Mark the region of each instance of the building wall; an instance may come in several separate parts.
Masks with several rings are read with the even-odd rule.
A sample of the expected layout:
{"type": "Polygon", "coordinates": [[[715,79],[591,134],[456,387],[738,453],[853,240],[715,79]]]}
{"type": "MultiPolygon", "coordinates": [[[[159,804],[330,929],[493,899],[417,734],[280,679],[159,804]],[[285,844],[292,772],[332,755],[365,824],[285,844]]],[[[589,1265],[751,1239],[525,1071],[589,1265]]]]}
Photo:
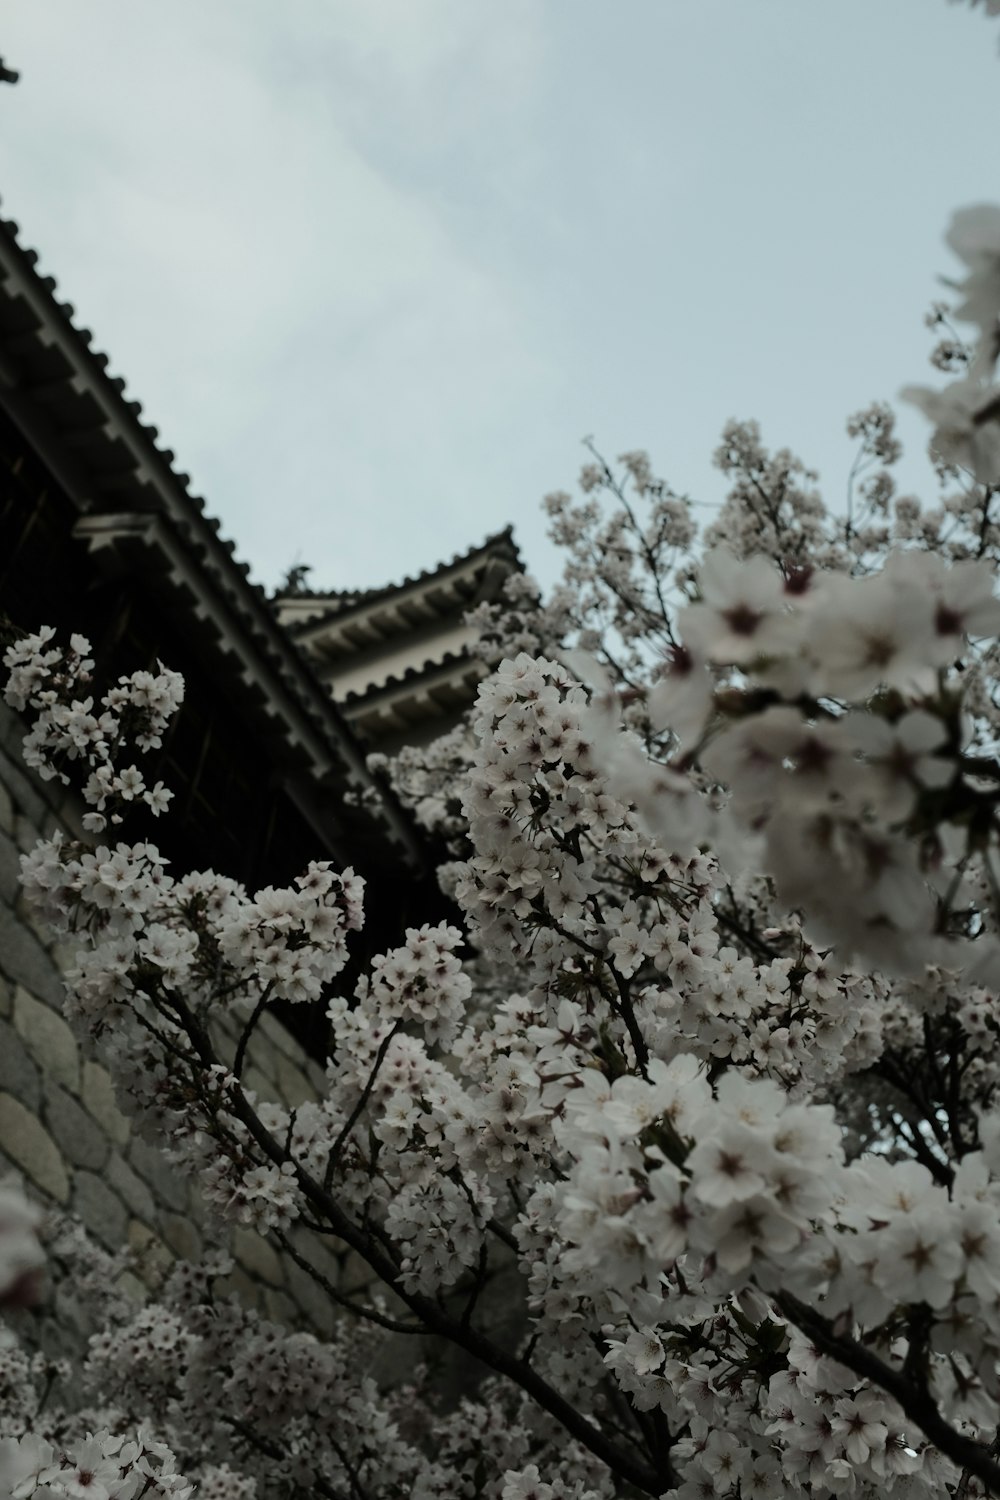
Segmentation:
{"type": "MultiPolygon", "coordinates": [[[[363,755],[347,720],[280,630],[165,449],[82,331],[16,242],[16,226],[0,223],[0,586],[0,615],[29,630],[43,623],[87,635],[105,682],[162,659],[186,678],[186,704],[145,769],[179,794],[166,825],[136,826],[132,835],[157,841],[176,869],[214,867],[250,886],[290,880],[313,857],[354,864],[370,883],[370,913],[343,978],[345,993],[370,956],[397,944],[405,927],[449,915],[419,834],[387,794],[376,817],[348,806],[343,793],[363,780],[363,755]]],[[[75,835],[79,811],[61,788],[27,773],[20,756],[21,724],[0,703],[0,1174],[10,1165],[41,1202],[77,1213],[96,1238],[113,1250],[129,1243],[141,1258],[130,1290],[145,1296],[172,1258],[197,1256],[207,1233],[196,1186],[129,1130],[103,1069],[82,1054],[62,1014],[62,970],[71,958],[30,922],[18,891],[18,855],[60,827],[75,835]]],[[[296,1036],[268,1018],[250,1048],[248,1077],[261,1096],[292,1105],[315,1095],[323,1080],[305,1052],[319,1056],[327,1030],[321,1009],[299,1006],[287,1018],[296,1036]]],[[[269,1314],[323,1332],[333,1320],[329,1296],[255,1234],[235,1234],[236,1287],[269,1314]]],[[[298,1249],[344,1292],[369,1279],[365,1266],[329,1242],[300,1237],[298,1249]]]]}
{"type": "MultiPolygon", "coordinates": [[[[0,703],[0,1176],[14,1169],[38,1202],[77,1214],[97,1240],[112,1251],[128,1244],[139,1254],[139,1276],[126,1284],[139,1298],[155,1287],[174,1258],[198,1258],[205,1242],[204,1216],[197,1185],[167,1162],[160,1151],[134,1134],[115,1102],[109,1077],[100,1065],[85,1057],[62,1013],[62,970],[73,956],[34,925],[25,910],[18,883],[19,856],[60,827],[73,837],[78,830],[78,808],[58,784],[41,782],[25,767],[19,751],[23,723],[0,703]]],[[[237,1230],[231,1244],[237,1263],[232,1283],[249,1302],[276,1319],[323,1333],[330,1328],[334,1312],[329,1298],[302,1269],[253,1232],[237,1230]]],[[[265,1016],[249,1051],[246,1081],[262,1097],[293,1106],[319,1096],[323,1073],[275,1018],[265,1016]]],[[[304,1233],[292,1237],[298,1248],[333,1285],[347,1292],[367,1278],[367,1267],[348,1251],[304,1233]]]]}

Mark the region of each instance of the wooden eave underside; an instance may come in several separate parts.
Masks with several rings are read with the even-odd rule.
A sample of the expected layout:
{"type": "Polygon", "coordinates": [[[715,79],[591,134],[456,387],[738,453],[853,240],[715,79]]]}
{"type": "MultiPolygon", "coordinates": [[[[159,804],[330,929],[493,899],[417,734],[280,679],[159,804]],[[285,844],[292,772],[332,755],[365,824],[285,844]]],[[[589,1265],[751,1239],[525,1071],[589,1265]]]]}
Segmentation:
{"type": "Polygon", "coordinates": [[[474,695],[477,683],[488,673],[488,668],[476,658],[451,654],[440,662],[407,672],[363,693],[351,693],[342,703],[342,710],[351,722],[367,737],[374,740],[447,716],[468,706],[474,695]]]}
{"type": "MultiPolygon", "coordinates": [[[[0,401],[79,512],[75,531],[103,569],[134,569],[153,590],[175,601],[174,626],[194,633],[198,647],[216,656],[227,680],[241,684],[243,703],[314,785],[371,785],[362,750],[349,725],[276,618],[264,592],[249,581],[247,567],[235,561],[233,544],[220,538],[218,522],[204,513],[204,502],[189,492],[187,476],[173,469],[174,453],[158,445],[156,429],[142,421],[140,403],[124,398],[124,381],[107,375],[107,357],[91,348],[91,334],[73,326],[73,308],[54,299],[55,282],[35,272],[36,255],[17,244],[17,226],[0,218],[0,401]]],[[[419,844],[407,818],[389,795],[382,795],[379,819],[383,835],[408,862],[421,863],[419,844]]]]}
{"type": "Polygon", "coordinates": [[[522,566],[508,531],[463,557],[419,577],[344,603],[317,596],[293,596],[275,601],[275,606],[286,619],[299,647],[307,653],[333,662],[410,634],[415,630],[428,631],[436,624],[451,625],[458,622],[464,612],[482,600],[496,598],[504,579],[522,566]]]}

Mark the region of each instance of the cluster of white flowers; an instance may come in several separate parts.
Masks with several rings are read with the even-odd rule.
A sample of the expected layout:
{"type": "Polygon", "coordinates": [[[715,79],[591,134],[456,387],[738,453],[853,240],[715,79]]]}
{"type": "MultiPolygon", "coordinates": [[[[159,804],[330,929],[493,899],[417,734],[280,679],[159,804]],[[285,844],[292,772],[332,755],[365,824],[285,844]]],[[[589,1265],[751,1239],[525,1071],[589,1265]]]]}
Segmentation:
{"type": "MultiPolygon", "coordinates": [[[[976,651],[968,642],[1000,635],[1000,603],[992,593],[993,569],[984,559],[947,564],[920,552],[892,552],[882,572],[864,577],[781,570],[758,555],[742,562],[719,548],[708,554],[699,571],[700,598],[678,612],[677,627],[684,640],[682,663],[660,680],[648,696],[652,727],[671,733],[676,749],[713,784],[727,789],[727,818],[758,844],[760,868],[772,875],[788,905],[808,911],[814,935],[884,964],[914,968],[925,962],[962,962],[986,981],[1000,975],[1000,958],[991,942],[978,941],[974,960],[963,952],[968,935],[953,917],[969,898],[969,882],[983,866],[991,872],[998,853],[997,832],[984,832],[974,809],[991,806],[992,789],[980,790],[958,672],[948,669],[976,651]]],[[[613,788],[636,808],[648,829],[672,843],[709,836],[734,874],[747,863],[746,841],[691,795],[691,787],[654,759],[643,765],[636,746],[609,721],[605,705],[589,719],[613,788]]]]}
{"type": "MultiPolygon", "coordinates": [[[[80,948],[68,981],[67,1016],[112,1074],[121,1106],[197,1178],[215,1218],[259,1231],[310,1273],[299,1232],[317,1232],[364,1262],[389,1299],[311,1274],[346,1317],[328,1341],[269,1323],[231,1294],[225,1255],[178,1267],[141,1309],[106,1292],[118,1269],[79,1278],[100,1322],[82,1372],[100,1407],[44,1406],[40,1360],[10,1341],[0,1348],[0,1470],[12,1495],[186,1495],[195,1481],[206,1500],[285,1496],[607,1500],[628,1491],[688,1500],[976,1495],[1000,1481],[1000,1016],[1000,663],[993,367],[1000,281],[996,214],[976,209],[957,217],[949,240],[968,268],[957,312],[981,334],[963,384],[934,440],[944,497],[934,510],[895,494],[891,468],[900,454],[889,409],[874,403],[849,424],[861,446],[846,517],[828,516],[811,472],[788,452],[768,454],[753,423],[730,424],[717,457],[733,489],[697,555],[691,508],[633,451],[620,481],[592,449],[581,480],[584,502],[549,496],[553,529],[570,554],[566,585],[545,608],[527,581],[475,616],[484,637],[509,649],[463,727],[439,746],[380,767],[448,855],[441,882],[465,921],[412,928],[343,995],[335,987],[363,918],[361,880],[315,862],[289,887],[255,892],[212,873],[174,876],[152,844],[49,840],[23,859],[24,892],[35,914],[80,948]],[[259,1018],[276,1002],[315,1003],[330,1023],[325,1092],[293,1109],[258,1097],[243,1075],[259,1018]],[[443,1345],[490,1373],[445,1409],[431,1370],[443,1345]],[[372,1373],[399,1368],[393,1341],[419,1332],[439,1341],[406,1384],[372,1373]],[[165,1450],[145,1436],[153,1412],[165,1450]]],[[[93,836],[164,797],[124,761],[156,742],[182,691],[169,672],[124,677],[94,708],[87,643],[42,632],[8,651],[9,702],[36,715],[28,757],[44,776],[78,774],[93,836]]],[[[33,1210],[0,1188],[0,1298],[15,1304],[37,1289],[40,1258],[33,1210]]],[[[84,1254],[64,1235],[59,1263],[84,1254]]]]}
{"type": "Polygon", "coordinates": [[[909,1442],[906,1419],[893,1399],[860,1385],[855,1376],[831,1358],[820,1357],[801,1335],[793,1334],[789,1342],[788,1369],[771,1378],[763,1408],[764,1432],[776,1440],[782,1469],[799,1488],[826,1486],[836,1494],[870,1487],[871,1493],[930,1489],[956,1477],[927,1444],[909,1442]]]}
{"type": "Polygon", "coordinates": [[[298,1003],[319,1000],[324,987],[343,967],[347,959],[346,932],[359,930],[363,923],[363,882],[349,868],[338,874],[326,863],[313,862],[295,882],[295,889],[269,887],[256,893],[251,901],[234,894],[217,924],[218,949],[234,974],[241,976],[246,992],[266,992],[274,998],[298,1003]]]}
{"type": "Polygon", "coordinates": [[[15,1500],[83,1500],[139,1500],[139,1496],[155,1500],[191,1500],[196,1488],[176,1472],[173,1453],[143,1430],[131,1441],[104,1431],[72,1444],[69,1452],[59,1452],[47,1441],[27,1435],[19,1439],[0,1439],[0,1481],[10,1487],[2,1491],[15,1500]]]}
{"type": "Polygon", "coordinates": [[[650,1062],[647,1081],[627,1075],[616,1080],[599,1103],[576,1104],[559,1133],[571,1139],[574,1168],[563,1199],[559,1230],[570,1248],[561,1259],[561,1268],[572,1275],[583,1272],[595,1291],[611,1271],[617,1289],[627,1291],[640,1284],[655,1293],[665,1266],[692,1252],[719,1269],[711,1285],[743,1284],[752,1268],[757,1281],[779,1279],[809,1237],[811,1225],[829,1209],[842,1161],[841,1137],[830,1106],[796,1104],[771,1080],[747,1078],[734,1070],[721,1076],[713,1092],[706,1079],[704,1066],[688,1054],[677,1054],[669,1064],[650,1062]]]}
{"type": "Polygon", "coordinates": [[[948,244],[966,266],[966,275],[955,287],[962,300],[951,312],[956,319],[974,324],[978,331],[978,342],[966,375],[940,392],[911,386],[903,392],[936,425],[931,447],[945,463],[969,470],[977,481],[989,486],[1000,484],[1000,427],[996,420],[1000,407],[1000,386],[988,384],[1000,351],[1000,206],[986,204],[965,208],[954,215],[947,237],[948,244]]]}
{"type": "Polygon", "coordinates": [[[374,959],[369,987],[359,997],[381,1021],[411,1020],[421,1025],[427,1041],[453,1040],[471,991],[471,983],[454,951],[464,939],[458,930],[441,923],[436,929],[425,924],[420,930],[408,930],[406,947],[374,959]]]}
{"type": "Polygon", "coordinates": [[[160,782],[149,788],[137,766],[119,764],[129,744],[141,752],[160,747],[163,730],[183,700],[183,679],[158,663],[156,672],[141,670],[121,679],[102,695],[97,713],[93,696],[77,697],[76,692],[86,692],[94,680],[90,641],[80,635],[72,636],[67,650],[51,645],[56,631],[44,626],[38,633],[24,636],[8,648],[4,658],[9,674],[5,688],[6,702],[20,710],[30,709],[37,715],[34,726],[24,743],[25,760],[44,780],[56,777],[69,784],[68,766],[85,768],[90,774],[81,790],[92,810],[83,816],[89,832],[102,832],[109,822],[120,825],[123,805],[142,802],[157,816],[166,809],[173,794],[160,782]]]}

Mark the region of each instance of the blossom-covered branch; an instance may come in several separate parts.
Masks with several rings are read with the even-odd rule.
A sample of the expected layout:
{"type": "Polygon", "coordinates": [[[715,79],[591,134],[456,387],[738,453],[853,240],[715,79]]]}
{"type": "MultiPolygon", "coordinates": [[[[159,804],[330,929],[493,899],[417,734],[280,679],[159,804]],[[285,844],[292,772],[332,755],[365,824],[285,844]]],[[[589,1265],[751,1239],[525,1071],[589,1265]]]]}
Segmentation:
{"type": "MultiPolygon", "coordinates": [[[[65,1014],[113,1078],[120,1107],[199,1183],[221,1242],[233,1226],[270,1237],[344,1314],[327,1340],[276,1326],[226,1293],[227,1251],[176,1267],[142,1307],[112,1293],[119,1270],[63,1226],[49,1242],[50,1263],[77,1278],[97,1324],[79,1382],[94,1402],[79,1406],[13,1341],[3,1353],[23,1394],[3,1418],[5,1481],[19,1500],[48,1493],[105,1495],[298,1496],[607,1500],[642,1493],[682,1499],[974,1494],[1000,1482],[994,1439],[1000,1417],[1000,695],[997,680],[1000,448],[994,379],[1000,299],[1000,214],[977,207],[956,216],[949,241],[966,268],[952,316],[977,334],[935,361],[963,378],[939,392],[910,392],[932,418],[938,504],[895,495],[893,414],[877,402],[850,420],[860,448],[843,515],[827,511],[811,471],[786,450],[770,455],[753,423],[730,423],[716,458],[732,485],[724,510],[700,536],[693,509],[634,451],[617,474],[590,445],[581,502],[550,496],[552,526],[569,555],[566,583],[545,606],[528,580],[473,616],[487,642],[507,651],[459,732],[384,769],[444,851],[441,882],[463,919],[409,930],[343,993],[349,943],[364,921],[364,883],[319,857],[289,886],[252,891],[216,873],[174,873],[152,843],[123,841],[130,810],[167,811],[169,795],[137,766],[182,702],[181,681],[163,667],[133,673],[96,700],[89,643],[37,632],[7,651],[8,702],[33,718],[25,753],[39,775],[75,781],[87,810],[79,840],[60,834],[23,857],[22,886],[34,916],[75,948],[65,1014]],[[258,1094],[248,1065],[262,1019],[279,1003],[315,1006],[329,1023],[321,1092],[293,1108],[258,1094]],[[339,1291],[309,1260],[300,1233],[351,1249],[370,1276],[361,1296],[339,1291]],[[446,1351],[462,1362],[464,1395],[446,1403],[431,1371],[446,1351]],[[419,1328],[431,1353],[414,1368],[409,1353],[419,1328]]],[[[44,1228],[12,1188],[0,1202],[0,1295],[12,1304],[37,1294],[44,1228]]]]}

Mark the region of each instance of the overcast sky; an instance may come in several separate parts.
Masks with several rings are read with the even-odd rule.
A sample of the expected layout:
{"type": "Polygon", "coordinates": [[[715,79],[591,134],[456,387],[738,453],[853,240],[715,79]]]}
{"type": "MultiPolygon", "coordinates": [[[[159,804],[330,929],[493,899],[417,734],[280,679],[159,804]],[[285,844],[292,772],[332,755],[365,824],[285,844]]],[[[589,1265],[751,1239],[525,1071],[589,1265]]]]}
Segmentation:
{"type": "MultiPolygon", "coordinates": [[[[819,471],[827,499],[840,503],[853,450],[843,433],[846,414],[913,381],[944,382],[926,366],[925,310],[954,264],[940,238],[955,206],[1000,199],[1000,27],[982,12],[930,0],[298,0],[294,0],[5,0],[0,44],[22,82],[0,92],[0,188],[4,207],[127,384],[260,581],[272,587],[295,561],[311,563],[316,587],[373,586],[428,567],[512,522],[528,566],[546,581],[557,571],[538,505],[546,490],[574,487],[588,433],[608,455],[645,446],[658,473],[702,501],[719,502],[724,488],[710,457],[728,417],[757,417],[771,446],[789,445],[819,471]]],[[[906,485],[927,487],[922,419],[905,414],[906,485]]]]}

